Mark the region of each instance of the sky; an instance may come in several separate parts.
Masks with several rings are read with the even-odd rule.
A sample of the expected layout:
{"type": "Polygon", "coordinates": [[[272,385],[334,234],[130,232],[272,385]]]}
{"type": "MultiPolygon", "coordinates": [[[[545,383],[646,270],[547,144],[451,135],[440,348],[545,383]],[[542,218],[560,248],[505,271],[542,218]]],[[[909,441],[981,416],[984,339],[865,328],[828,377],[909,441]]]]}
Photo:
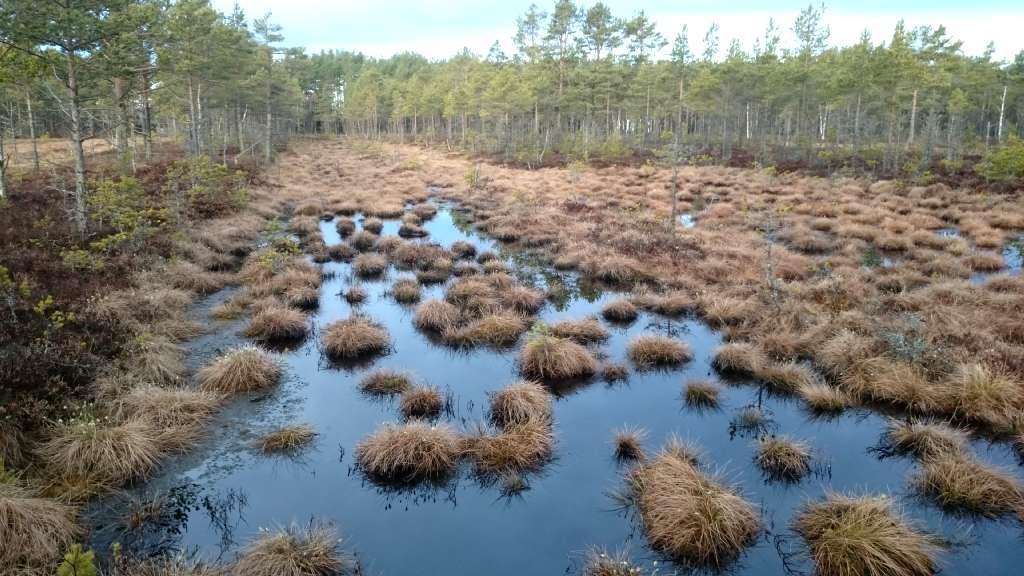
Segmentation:
{"type": "MultiPolygon", "coordinates": [[[[249,19],[271,12],[273,21],[283,25],[284,46],[305,46],[309,54],[330,49],[355,51],[379,58],[411,50],[434,60],[451,56],[466,48],[483,55],[497,39],[509,56],[515,52],[512,42],[517,18],[526,12],[531,2],[548,12],[555,1],[551,0],[236,0],[249,19]]],[[[965,54],[980,55],[990,41],[995,43],[995,59],[1011,60],[1024,46],[1024,1],[984,0],[874,0],[840,1],[825,2],[825,21],[831,31],[830,44],[847,45],[855,43],[866,29],[877,43],[889,39],[898,20],[903,19],[908,27],[945,25],[951,36],[962,41],[965,54]]],[[[712,23],[718,23],[720,52],[736,37],[749,52],[755,39],[762,37],[770,17],[783,32],[783,46],[794,44],[790,28],[799,11],[808,5],[808,0],[642,0],[638,1],[604,0],[616,16],[627,17],[642,9],[655,22],[660,33],[671,42],[686,23],[692,52],[701,54],[703,36],[712,23]]],[[[214,7],[230,13],[235,0],[212,0],[214,7]]],[[[588,7],[595,1],[576,2],[588,7]]]]}

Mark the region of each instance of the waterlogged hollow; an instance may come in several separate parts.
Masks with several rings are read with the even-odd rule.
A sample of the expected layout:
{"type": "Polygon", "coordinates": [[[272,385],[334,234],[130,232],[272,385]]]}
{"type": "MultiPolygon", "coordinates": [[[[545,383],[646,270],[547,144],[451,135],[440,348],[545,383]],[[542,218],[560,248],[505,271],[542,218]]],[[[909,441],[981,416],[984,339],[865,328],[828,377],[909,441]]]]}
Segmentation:
{"type": "MultiPolygon", "coordinates": [[[[900,497],[907,515],[953,542],[940,563],[944,574],[1001,574],[1024,561],[1019,524],[949,517],[913,497],[907,483],[916,466],[909,458],[881,458],[875,449],[887,420],[868,410],[851,410],[834,419],[813,418],[797,400],[768,395],[751,382],[723,382],[720,408],[700,411],[686,407],[682,397],[684,383],[693,378],[716,378],[710,359],[722,338],[698,320],[643,314],[629,326],[606,325],[613,335],[600,349],[612,361],[627,364],[626,343],[637,334],[656,331],[689,343],[695,358],[677,371],[630,371],[628,381],[610,384],[598,379],[554,387],[555,459],[539,473],[526,476],[528,488],[514,495],[503,493],[501,484],[482,484],[466,466],[447,486],[398,490],[370,483],[353,466],[354,447],[383,423],[401,421],[397,403],[364,396],[357,384],[371,367],[410,371],[421,381],[450,392],[453,407],[444,420],[456,429],[470,428],[485,418],[489,393],[517,380],[516,348],[502,351],[485,348],[461,351],[435,344],[412,326],[412,307],[397,304],[386,292],[395,279],[412,275],[392,269],[379,281],[355,280],[346,263],[327,263],[312,336],[294,349],[278,352],[289,376],[278,390],[236,401],[212,425],[209,440],[198,450],[165,467],[161,475],[128,495],[103,502],[93,509],[93,547],[102,550],[115,540],[139,551],[178,550],[211,560],[228,561],[262,528],[305,523],[314,518],[335,522],[344,538],[343,547],[358,556],[366,574],[514,575],[563,573],[578,569],[588,548],[625,549],[635,561],[659,564],[658,574],[673,572],[646,544],[634,516],[610,495],[621,486],[624,467],[613,458],[613,432],[627,424],[646,429],[645,450],[655,451],[673,434],[702,447],[705,462],[760,508],[765,531],[729,572],[740,575],[777,575],[792,569],[811,571],[788,525],[800,504],[833,491],[858,494],[893,493],[900,497]],[[357,366],[337,367],[325,361],[317,347],[317,331],[357,310],[386,325],[394,348],[390,354],[357,366]],[[813,473],[799,484],[770,483],[752,462],[757,434],[782,434],[808,442],[814,450],[813,473]],[[289,423],[309,423],[320,433],[312,446],[293,457],[267,457],[252,446],[259,434],[289,423]],[[159,494],[166,506],[158,519],[133,530],[124,526],[140,498],[159,494]],[[748,431],[736,425],[737,413],[754,404],[770,417],[764,429],[748,431]],[[356,281],[368,291],[367,301],[354,308],[340,296],[356,281]]],[[[563,283],[565,300],[547,304],[538,317],[545,322],[597,315],[603,304],[619,295],[582,284],[574,275],[557,273],[527,255],[502,252],[518,277],[540,288],[563,283]]],[[[471,231],[458,213],[443,205],[434,218],[424,223],[429,241],[447,245],[467,239],[481,251],[500,247],[471,231]]],[[[242,322],[224,323],[193,344],[190,359],[195,366],[238,342],[242,322]]],[[[982,460],[1020,473],[1010,449],[975,440],[972,448],[982,460]]],[[[340,241],[332,221],[323,221],[320,229],[327,244],[340,241]]],[[[195,312],[202,317],[227,293],[207,299],[195,312]]],[[[422,298],[441,297],[444,285],[425,287],[422,298]]],[[[383,234],[395,234],[399,222],[388,220],[383,234]]]]}

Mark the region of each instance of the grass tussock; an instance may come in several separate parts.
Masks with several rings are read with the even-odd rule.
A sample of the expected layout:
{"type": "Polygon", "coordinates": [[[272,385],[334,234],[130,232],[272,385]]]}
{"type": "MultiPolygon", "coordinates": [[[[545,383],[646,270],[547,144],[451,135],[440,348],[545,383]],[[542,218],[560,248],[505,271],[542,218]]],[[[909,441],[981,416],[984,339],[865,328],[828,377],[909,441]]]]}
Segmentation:
{"type": "Polygon", "coordinates": [[[645,452],[643,448],[643,442],[646,437],[646,431],[639,427],[625,426],[615,432],[613,440],[614,448],[614,453],[617,459],[625,461],[638,461],[645,459],[645,452]]]}
{"type": "Polygon", "coordinates": [[[629,370],[627,366],[620,363],[611,362],[609,363],[604,363],[601,369],[601,376],[604,381],[611,383],[624,381],[628,379],[629,375],[629,370]]]}
{"type": "Polygon", "coordinates": [[[401,393],[400,410],[404,418],[409,420],[416,419],[422,419],[429,420],[437,418],[445,408],[445,399],[440,390],[435,387],[420,386],[408,389],[401,393]]]}
{"type": "Polygon", "coordinates": [[[0,565],[10,568],[21,565],[34,566],[46,566],[58,559],[76,540],[80,532],[75,521],[75,509],[53,499],[39,497],[27,490],[11,483],[0,482],[0,543],[0,565]]]}
{"type": "Polygon", "coordinates": [[[386,482],[411,483],[430,480],[442,480],[451,476],[456,470],[460,454],[460,444],[458,436],[447,427],[431,425],[423,422],[417,421],[405,424],[386,424],[357,445],[355,455],[360,468],[374,479],[386,482]]]}
{"type": "Polygon", "coordinates": [[[628,350],[629,357],[636,366],[642,369],[675,366],[686,362],[692,359],[692,352],[687,344],[671,337],[653,334],[644,334],[635,338],[629,343],[628,350]]]}
{"type": "Polygon", "coordinates": [[[134,388],[115,400],[117,416],[123,419],[139,419],[149,422],[155,430],[157,439],[162,448],[171,451],[182,451],[190,447],[199,436],[202,428],[212,417],[221,405],[223,395],[217,392],[180,387],[161,387],[149,384],[143,384],[134,388]]]}
{"type": "Polygon", "coordinates": [[[753,375],[763,371],[764,366],[768,364],[768,360],[760,349],[751,343],[729,343],[721,346],[716,350],[713,362],[714,367],[721,372],[729,374],[746,375],[753,375]]]}
{"type": "Polygon", "coordinates": [[[365,252],[372,249],[377,243],[379,239],[377,234],[364,229],[354,233],[349,240],[352,247],[361,252],[365,252]]]}
{"type": "Polygon", "coordinates": [[[706,409],[714,408],[718,407],[720,400],[721,389],[719,385],[709,380],[695,380],[687,383],[684,392],[684,398],[686,405],[693,408],[706,409]]]}
{"type": "Polygon", "coordinates": [[[367,291],[359,285],[352,285],[344,294],[345,300],[350,304],[355,305],[364,302],[368,296],[367,291]]]}
{"type": "Polygon", "coordinates": [[[407,304],[418,302],[421,296],[421,287],[417,281],[410,279],[400,279],[393,284],[391,288],[391,293],[395,300],[400,303],[407,304]]]}
{"type": "Polygon", "coordinates": [[[686,454],[674,449],[665,449],[648,461],[631,471],[627,477],[630,499],[636,505],[648,541],[653,548],[685,564],[696,566],[721,567],[736,559],[745,548],[753,543],[760,529],[760,520],[753,505],[742,497],[735,489],[702,472],[686,454]]]}
{"type": "Polygon", "coordinates": [[[501,428],[529,423],[550,424],[552,417],[552,396],[542,384],[532,381],[519,381],[491,394],[489,417],[492,423],[501,428]]]}
{"type": "Polygon", "coordinates": [[[308,328],[306,315],[297,310],[277,305],[270,305],[256,313],[250,321],[245,331],[245,335],[256,340],[266,342],[273,342],[295,340],[305,337],[308,328]]]}
{"type": "Polygon", "coordinates": [[[953,414],[963,419],[984,424],[999,430],[1006,430],[1011,428],[1016,418],[1020,417],[1021,411],[1024,406],[1024,390],[1020,383],[1007,375],[980,364],[969,364],[961,367],[949,384],[953,414]]]}
{"type": "Polygon", "coordinates": [[[388,261],[386,257],[380,254],[374,253],[363,253],[355,257],[352,263],[352,269],[357,276],[365,278],[380,276],[387,269],[388,261]]]}
{"type": "Polygon", "coordinates": [[[401,394],[412,388],[413,384],[412,377],[407,373],[386,369],[379,369],[369,373],[361,379],[359,385],[362,391],[368,394],[379,396],[385,396],[401,394]]]}
{"type": "Polygon", "coordinates": [[[197,375],[197,382],[202,389],[212,392],[224,394],[234,394],[262,390],[274,385],[279,381],[282,372],[279,364],[270,354],[254,346],[243,346],[226,353],[200,370],[197,375]]]}
{"type": "Polygon", "coordinates": [[[965,453],[952,451],[939,453],[926,459],[921,470],[912,481],[919,492],[942,507],[954,512],[991,517],[1024,513],[1024,492],[1019,482],[1007,471],[986,465],[965,453]]]}
{"type": "Polygon", "coordinates": [[[459,322],[460,314],[456,306],[446,301],[435,299],[430,299],[419,304],[416,308],[413,322],[416,327],[421,330],[442,334],[455,328],[459,322]]]}
{"type": "Polygon", "coordinates": [[[353,317],[337,321],[325,327],[320,338],[325,354],[333,360],[351,360],[384,353],[388,351],[390,344],[388,332],[383,326],[371,320],[360,317],[353,317]]]}
{"type": "Polygon", "coordinates": [[[832,386],[820,382],[802,386],[797,393],[802,397],[808,408],[812,413],[825,415],[840,413],[852,405],[852,400],[846,392],[832,386]]]}
{"type": "Polygon", "coordinates": [[[937,457],[949,453],[960,453],[966,448],[968,439],[966,431],[951,426],[945,423],[918,419],[904,420],[891,420],[886,431],[883,441],[885,451],[895,454],[904,455],[910,455],[920,459],[927,459],[937,457]]]}
{"type": "Polygon", "coordinates": [[[452,243],[450,250],[456,257],[464,259],[471,259],[475,257],[477,251],[475,246],[470,242],[462,240],[459,240],[452,243]]]}
{"type": "Polygon", "coordinates": [[[609,302],[602,307],[602,316],[608,321],[620,323],[627,323],[632,322],[637,318],[639,313],[638,309],[633,303],[626,299],[618,299],[609,302]]]}
{"type": "Polygon", "coordinates": [[[755,375],[767,384],[776,392],[786,394],[796,394],[802,389],[809,387],[821,382],[820,378],[813,368],[805,364],[789,361],[791,362],[771,363],[764,365],[755,375]]]}
{"type": "Polygon", "coordinates": [[[559,338],[546,333],[538,333],[531,336],[520,352],[520,369],[524,376],[543,380],[556,380],[578,378],[593,375],[597,370],[597,362],[592,355],[585,347],[570,340],[559,338]]]}
{"type": "Polygon", "coordinates": [[[288,453],[293,452],[305,446],[312,441],[318,434],[313,427],[305,424],[284,426],[262,436],[258,441],[259,448],[265,453],[269,454],[288,453]]]}
{"type": "Polygon", "coordinates": [[[596,318],[585,318],[576,320],[569,319],[555,322],[548,326],[552,335],[561,338],[569,339],[581,344],[589,344],[603,342],[609,338],[609,333],[596,318]]]}
{"type": "Polygon", "coordinates": [[[503,305],[521,314],[534,314],[543,306],[546,299],[545,294],[536,290],[521,286],[515,286],[501,293],[501,300],[503,305]]]}
{"type": "Polygon", "coordinates": [[[243,552],[231,571],[232,576],[341,576],[352,573],[351,562],[339,549],[339,539],[334,529],[324,524],[313,524],[305,529],[296,526],[270,531],[264,530],[243,552]]]}
{"type": "Polygon", "coordinates": [[[940,551],[937,539],[924,533],[902,518],[888,497],[882,496],[856,498],[832,494],[825,501],[809,503],[803,507],[793,522],[793,529],[804,539],[810,557],[816,566],[816,574],[823,576],[930,576],[938,570],[936,559],[940,551]]]}
{"type": "Polygon", "coordinates": [[[465,453],[473,460],[477,473],[483,476],[500,476],[539,469],[551,458],[554,447],[554,436],[550,424],[531,421],[527,423],[509,425],[496,434],[488,434],[483,429],[465,439],[464,446],[465,453]]]}
{"type": "Polygon", "coordinates": [[[755,462],[770,478],[791,482],[799,481],[810,472],[811,453],[809,448],[805,443],[781,437],[772,437],[760,440],[756,449],[755,462]]]}
{"type": "Polygon", "coordinates": [[[157,467],[163,455],[156,431],[150,422],[135,419],[118,422],[111,422],[105,419],[82,415],[54,427],[49,431],[48,438],[39,445],[37,452],[53,476],[62,481],[83,482],[98,486],[115,487],[146,476],[157,467]]]}
{"type": "Polygon", "coordinates": [[[452,345],[465,346],[487,345],[497,347],[506,347],[514,345],[528,328],[528,322],[516,313],[504,312],[497,312],[472,321],[465,326],[454,329],[450,329],[444,333],[445,341],[452,345]]]}

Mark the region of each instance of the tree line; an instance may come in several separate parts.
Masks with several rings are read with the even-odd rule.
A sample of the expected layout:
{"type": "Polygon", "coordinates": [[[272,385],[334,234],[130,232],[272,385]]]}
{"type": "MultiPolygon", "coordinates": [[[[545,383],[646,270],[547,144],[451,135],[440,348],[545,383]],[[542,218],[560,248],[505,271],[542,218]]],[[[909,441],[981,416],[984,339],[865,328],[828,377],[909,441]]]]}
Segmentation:
{"type": "Polygon", "coordinates": [[[865,32],[853,46],[831,46],[821,7],[809,6],[786,28],[772,20],[748,52],[734,39],[723,49],[716,24],[705,32],[698,46],[685,25],[671,41],[656,30],[655,22],[641,10],[623,19],[600,2],[586,8],[569,0],[557,0],[548,12],[533,6],[518,20],[514,55],[505,54],[497,42],[485,57],[466,52],[436,63],[410,53],[378,61],[343,52],[296,56],[291,65],[311,95],[305,128],[438,141],[538,163],[550,152],[583,159],[669,149],[692,159],[727,160],[739,152],[764,164],[790,160],[854,165],[877,172],[929,166],[938,161],[954,168],[966,154],[978,154],[1024,130],[1024,51],[1008,64],[994,59],[992,45],[980,56],[966,55],[944,28],[896,26],[890,38],[877,41],[865,32]]]}
{"type": "Polygon", "coordinates": [[[93,138],[109,140],[124,171],[151,157],[155,135],[183,142],[187,153],[235,161],[242,155],[269,161],[277,144],[290,133],[341,133],[449,145],[534,166],[558,159],[611,161],[659,154],[687,162],[798,163],[876,173],[920,173],[937,167],[955,172],[964,162],[1024,131],[1024,51],[1010,64],[994,59],[992,46],[980,55],[967,55],[944,28],[896,26],[891,37],[877,40],[865,33],[853,46],[832,46],[822,7],[809,6],[790,24],[770,21],[749,52],[735,39],[725,47],[714,24],[694,42],[686,25],[671,39],[663,37],[643,10],[621,17],[600,1],[588,7],[558,0],[547,11],[532,5],[517,21],[514,53],[506,55],[497,41],[485,56],[465,51],[436,62],[408,52],[380,60],[344,50],[308,54],[300,47],[284,48],[281,30],[268,15],[250,22],[237,6],[230,14],[219,13],[205,0],[4,0],[0,8],[0,183],[6,166],[2,137],[35,140],[42,134],[69,138],[73,149],[75,214],[78,225],[87,188],[84,143],[93,138]]]}

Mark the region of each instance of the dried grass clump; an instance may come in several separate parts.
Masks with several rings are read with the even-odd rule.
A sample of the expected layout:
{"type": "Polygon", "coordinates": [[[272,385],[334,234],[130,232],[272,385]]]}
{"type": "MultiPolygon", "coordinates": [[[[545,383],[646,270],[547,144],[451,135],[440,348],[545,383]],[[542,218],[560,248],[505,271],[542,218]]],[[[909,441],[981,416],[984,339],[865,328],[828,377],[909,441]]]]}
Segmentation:
{"type": "Polygon", "coordinates": [[[38,497],[27,490],[11,483],[0,482],[0,565],[11,569],[20,565],[45,566],[55,562],[75,541],[80,533],[75,521],[75,509],[53,499],[38,497]]]}
{"type": "Polygon", "coordinates": [[[885,450],[894,454],[910,455],[923,459],[940,456],[947,453],[961,453],[967,445],[968,438],[965,430],[955,428],[945,423],[916,419],[912,419],[907,421],[891,420],[884,437],[883,442],[885,450]]]}
{"type": "Polygon", "coordinates": [[[803,386],[797,391],[804,400],[811,412],[818,414],[837,414],[851,406],[852,400],[846,392],[832,386],[820,382],[803,386]]]}
{"type": "Polygon", "coordinates": [[[352,218],[346,217],[340,217],[336,219],[335,227],[339,235],[343,238],[349,236],[355,231],[356,226],[352,218]]]}
{"type": "Polygon", "coordinates": [[[378,218],[374,217],[364,218],[362,225],[362,229],[371,233],[376,234],[380,234],[383,228],[383,221],[378,218]]]}
{"type": "Polygon", "coordinates": [[[338,550],[339,539],[334,529],[326,525],[314,524],[305,529],[294,526],[273,531],[265,531],[244,550],[231,572],[232,576],[341,576],[352,573],[351,561],[338,550]]]}
{"type": "Polygon", "coordinates": [[[413,379],[409,374],[402,372],[386,369],[379,369],[365,375],[360,382],[360,388],[366,393],[379,396],[394,395],[400,394],[412,388],[413,384],[413,379]]]}
{"type": "Polygon", "coordinates": [[[328,254],[333,261],[346,262],[351,260],[356,256],[357,252],[351,245],[344,243],[337,243],[339,244],[334,244],[328,247],[328,254]]]}
{"type": "Polygon", "coordinates": [[[998,468],[988,466],[967,454],[957,451],[945,451],[927,458],[920,473],[915,477],[913,482],[918,491],[944,508],[955,512],[979,515],[986,517],[995,517],[1016,513],[1024,513],[1024,493],[1021,486],[1011,473],[998,468]]]}
{"type": "Polygon", "coordinates": [[[464,445],[465,451],[474,462],[477,473],[483,476],[496,476],[538,469],[551,458],[554,445],[554,438],[550,424],[531,421],[524,424],[508,425],[497,434],[488,434],[482,430],[466,439],[464,445]]]}
{"type": "Polygon", "coordinates": [[[721,346],[716,350],[713,362],[714,367],[721,372],[729,374],[752,375],[762,371],[764,366],[768,364],[768,360],[759,347],[749,343],[728,343],[721,346]]]}
{"type": "Polygon", "coordinates": [[[451,252],[456,255],[457,258],[471,259],[475,256],[477,251],[475,246],[470,242],[463,240],[460,240],[453,242],[450,248],[451,252]]]}
{"type": "Polygon", "coordinates": [[[730,563],[748,546],[753,543],[760,529],[760,520],[753,505],[742,497],[736,490],[707,475],[696,466],[685,450],[663,449],[659,454],[630,472],[627,478],[629,491],[628,496],[636,505],[649,543],[655,549],[688,565],[719,567],[730,563]]]}
{"type": "Polygon", "coordinates": [[[1020,417],[1021,411],[1024,406],[1024,390],[1020,384],[1007,375],[980,364],[963,365],[948,385],[953,415],[964,419],[988,425],[999,430],[1006,430],[1011,428],[1016,418],[1020,417]]]}
{"type": "Polygon", "coordinates": [[[367,290],[358,285],[353,285],[345,292],[344,297],[349,304],[358,304],[364,302],[368,296],[367,290]]]}
{"type": "Polygon", "coordinates": [[[719,404],[721,389],[717,384],[709,380],[694,380],[686,384],[684,395],[685,403],[689,406],[695,408],[716,408],[719,404]]]}
{"type": "Polygon", "coordinates": [[[491,401],[489,415],[491,422],[500,428],[529,423],[550,424],[552,419],[552,396],[542,384],[532,381],[519,381],[491,394],[491,401]]]}
{"type": "Polygon", "coordinates": [[[282,370],[277,361],[268,353],[254,346],[243,346],[226,353],[200,370],[197,375],[197,381],[200,387],[208,391],[226,394],[234,394],[265,389],[276,384],[280,378],[282,370]]]}
{"type": "Polygon", "coordinates": [[[444,333],[445,341],[453,345],[465,346],[486,345],[498,347],[506,347],[514,345],[528,328],[527,320],[514,313],[500,312],[493,314],[489,314],[471,322],[462,328],[450,330],[444,333]]]}
{"type": "Polygon", "coordinates": [[[303,338],[307,332],[307,320],[306,315],[299,311],[279,305],[269,305],[256,313],[253,317],[245,330],[245,335],[256,340],[268,342],[295,340],[303,338]]]}
{"type": "Polygon", "coordinates": [[[619,363],[605,363],[601,369],[601,377],[608,383],[628,380],[629,371],[626,365],[619,363]]]}
{"type": "Polygon", "coordinates": [[[446,426],[433,426],[423,422],[417,421],[405,424],[386,424],[357,445],[355,455],[360,468],[375,480],[387,482],[412,483],[427,480],[440,480],[450,477],[456,470],[460,453],[460,444],[458,436],[446,426]]]}
{"type": "Polygon", "coordinates": [[[444,409],[445,400],[440,390],[434,387],[414,387],[402,392],[400,403],[400,411],[405,419],[436,419],[444,409]]]}
{"type": "Polygon", "coordinates": [[[520,368],[523,375],[529,378],[560,380],[590,376],[597,371],[597,363],[593,356],[585,347],[570,340],[560,338],[544,333],[533,334],[520,352],[520,368]]]}
{"type": "Polygon", "coordinates": [[[940,550],[937,539],[920,531],[901,517],[888,497],[882,496],[856,498],[832,494],[825,501],[805,504],[793,523],[793,529],[804,539],[818,576],[932,576],[937,570],[936,558],[940,550]]]}
{"type": "Polygon", "coordinates": [[[374,253],[364,253],[355,257],[352,263],[352,269],[357,276],[364,277],[374,277],[379,276],[387,269],[388,261],[386,257],[380,254],[374,253]]]}
{"type": "Polygon", "coordinates": [[[553,323],[549,325],[549,329],[552,335],[561,338],[569,339],[582,344],[588,344],[602,342],[609,338],[609,333],[596,318],[587,318],[576,320],[564,320],[553,323]]]}
{"type": "Polygon", "coordinates": [[[398,235],[403,238],[421,238],[429,235],[428,231],[421,226],[410,222],[402,222],[398,231],[398,235]]]}
{"type": "Polygon", "coordinates": [[[408,304],[418,302],[421,296],[421,287],[417,281],[410,279],[400,279],[393,284],[391,288],[392,295],[397,302],[408,304]]]}
{"type": "Polygon", "coordinates": [[[629,343],[628,350],[629,357],[639,368],[644,369],[679,365],[692,359],[692,352],[687,344],[667,336],[652,334],[644,334],[635,338],[629,343]]]}
{"type": "Polygon", "coordinates": [[[321,341],[325,355],[334,360],[350,360],[387,352],[390,347],[389,335],[386,329],[381,325],[366,318],[358,317],[352,317],[332,323],[322,330],[321,341]]]}
{"type": "Polygon", "coordinates": [[[534,314],[543,306],[546,299],[544,293],[522,286],[515,286],[501,293],[501,300],[503,305],[510,308],[515,311],[524,314],[534,314]]]}
{"type": "Polygon", "coordinates": [[[799,481],[810,472],[811,453],[808,447],[805,443],[780,437],[773,437],[760,440],[758,444],[755,459],[756,464],[771,478],[791,482],[799,481]]]}
{"type": "Polygon", "coordinates": [[[378,241],[379,237],[375,233],[365,230],[361,230],[361,231],[354,233],[349,240],[350,244],[357,250],[363,252],[367,251],[373,248],[378,241]]]}
{"type": "Polygon", "coordinates": [[[261,437],[258,441],[259,448],[265,453],[287,453],[295,451],[312,441],[319,434],[311,426],[304,424],[286,426],[275,430],[261,437]]]}
{"type": "Polygon", "coordinates": [[[891,360],[885,357],[880,356],[867,359],[857,363],[844,373],[841,379],[842,388],[856,397],[892,404],[914,412],[927,413],[940,410],[948,403],[945,391],[929,382],[927,376],[919,367],[908,362],[891,360]]]}
{"type": "Polygon", "coordinates": [[[805,364],[789,361],[791,362],[771,363],[762,367],[755,375],[769,385],[773,391],[789,394],[794,394],[805,388],[821,382],[820,377],[811,367],[805,364]]]}
{"type": "Polygon", "coordinates": [[[163,454],[156,431],[150,423],[139,419],[133,419],[115,423],[89,417],[80,417],[55,426],[37,449],[37,453],[54,476],[61,481],[80,482],[99,487],[117,487],[129,481],[144,477],[156,468],[163,454]]]}
{"type": "Polygon", "coordinates": [[[431,204],[417,204],[411,208],[413,214],[422,220],[428,220],[434,217],[437,212],[437,208],[431,204]]]}
{"type": "Polygon", "coordinates": [[[168,450],[179,451],[189,447],[198,436],[201,427],[209,421],[221,405],[222,395],[217,392],[179,387],[163,387],[144,383],[116,399],[117,416],[126,419],[139,419],[149,422],[156,432],[161,447],[168,450]]]}
{"type": "Polygon", "coordinates": [[[602,307],[602,316],[606,319],[613,322],[626,323],[634,321],[637,317],[639,313],[637,308],[631,301],[624,299],[617,299],[609,302],[602,307]]]}
{"type": "Polygon", "coordinates": [[[450,331],[458,325],[460,316],[458,308],[454,305],[446,301],[435,299],[430,299],[419,304],[416,308],[414,319],[415,326],[422,330],[438,333],[444,333],[450,331]]]}
{"type": "Polygon", "coordinates": [[[633,461],[645,459],[645,453],[643,447],[643,441],[646,437],[646,431],[641,427],[624,426],[615,432],[613,440],[615,457],[621,460],[633,461]]]}

